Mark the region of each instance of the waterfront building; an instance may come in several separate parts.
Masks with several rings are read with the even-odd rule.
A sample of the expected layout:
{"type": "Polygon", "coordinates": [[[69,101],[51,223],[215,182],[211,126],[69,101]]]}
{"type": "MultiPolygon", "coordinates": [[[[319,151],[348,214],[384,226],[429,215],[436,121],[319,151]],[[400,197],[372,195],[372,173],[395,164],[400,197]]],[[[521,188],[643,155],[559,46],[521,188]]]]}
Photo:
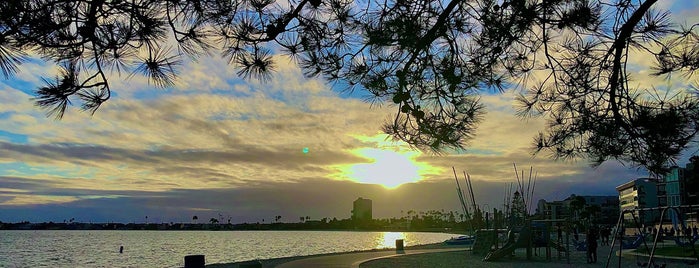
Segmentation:
{"type": "Polygon", "coordinates": [[[599,208],[599,214],[595,216],[594,221],[598,223],[613,224],[617,222],[620,213],[619,206],[619,200],[618,196],[604,196],[582,195],[578,196],[572,195],[563,201],[565,205],[569,208],[572,201],[577,197],[581,197],[585,202],[585,206],[595,206],[599,208]]]}
{"type": "Polygon", "coordinates": [[[605,224],[615,224],[619,215],[619,200],[618,196],[603,196],[583,195],[579,196],[574,194],[565,199],[558,201],[553,201],[549,202],[543,199],[539,200],[537,204],[537,213],[544,219],[559,219],[570,218],[573,220],[579,220],[581,215],[571,215],[572,211],[571,204],[574,199],[583,198],[585,207],[595,206],[599,208],[599,213],[592,217],[593,222],[605,224]]]}
{"type": "Polygon", "coordinates": [[[684,189],[685,169],[677,166],[673,166],[670,170],[670,172],[666,175],[664,179],[667,202],[667,206],[677,206],[682,205],[684,200],[682,200],[684,189]]]}
{"type": "MultiPolygon", "coordinates": [[[[617,186],[616,189],[619,194],[619,202],[621,210],[628,210],[648,208],[653,208],[659,206],[658,191],[658,182],[656,179],[648,178],[639,178],[617,186]]],[[[640,223],[646,225],[653,224],[658,220],[657,218],[659,215],[658,211],[636,211],[635,214],[640,223]]],[[[630,224],[634,224],[632,214],[628,213],[624,213],[624,220],[630,224]]]]}
{"type": "Polygon", "coordinates": [[[552,220],[559,219],[563,219],[569,217],[569,209],[565,205],[563,201],[553,201],[549,202],[544,199],[540,199],[537,204],[536,213],[540,215],[544,219],[552,220]]]}
{"type": "MultiPolygon", "coordinates": [[[[663,177],[663,186],[665,195],[660,197],[660,201],[666,201],[666,206],[676,206],[698,204],[699,202],[697,198],[699,191],[697,181],[699,179],[697,176],[699,170],[695,167],[696,163],[699,162],[699,157],[694,156],[684,168],[677,166],[671,167],[669,172],[663,177]]],[[[691,221],[696,222],[696,211],[690,210],[684,216],[691,221]]]]}
{"type": "Polygon", "coordinates": [[[359,197],[358,199],[353,202],[352,219],[361,221],[370,220],[372,219],[372,200],[359,197]]]}

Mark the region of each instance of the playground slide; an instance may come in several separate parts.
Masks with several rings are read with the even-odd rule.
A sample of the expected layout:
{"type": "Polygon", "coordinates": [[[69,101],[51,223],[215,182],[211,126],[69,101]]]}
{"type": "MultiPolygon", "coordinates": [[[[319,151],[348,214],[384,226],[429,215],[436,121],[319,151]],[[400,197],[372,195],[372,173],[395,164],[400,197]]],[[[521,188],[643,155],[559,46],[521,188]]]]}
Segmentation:
{"type": "Polygon", "coordinates": [[[487,254],[483,261],[495,261],[507,256],[510,256],[515,250],[517,248],[516,243],[506,243],[504,246],[499,249],[491,252],[487,254]]]}
{"type": "Polygon", "coordinates": [[[586,241],[579,241],[574,239],[572,240],[575,250],[578,251],[585,251],[587,250],[587,246],[586,241]]]}
{"type": "Polygon", "coordinates": [[[522,245],[526,245],[527,241],[531,240],[531,233],[528,229],[523,229],[520,233],[516,241],[513,239],[510,240],[500,248],[496,250],[489,252],[483,260],[484,261],[495,261],[500,259],[506,256],[510,256],[514,251],[514,250],[522,245]]]}
{"type": "Polygon", "coordinates": [[[554,240],[549,240],[549,245],[554,248],[558,251],[562,252],[566,251],[566,249],[564,245],[554,240]]]}

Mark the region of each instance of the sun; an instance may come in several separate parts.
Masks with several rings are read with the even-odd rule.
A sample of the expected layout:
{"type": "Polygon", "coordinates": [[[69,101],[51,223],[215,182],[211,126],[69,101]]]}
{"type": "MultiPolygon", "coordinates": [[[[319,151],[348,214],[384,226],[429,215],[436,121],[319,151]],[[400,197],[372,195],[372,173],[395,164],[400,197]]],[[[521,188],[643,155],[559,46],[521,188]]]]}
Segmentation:
{"type": "Polygon", "coordinates": [[[351,153],[367,160],[367,162],[346,165],[341,168],[342,172],[342,177],[356,182],[370,184],[377,184],[389,189],[393,189],[403,184],[417,182],[423,179],[426,174],[434,172],[435,168],[426,163],[416,160],[422,152],[412,150],[395,142],[387,142],[379,137],[366,137],[361,141],[381,141],[376,148],[360,148],[351,150],[351,153]]]}

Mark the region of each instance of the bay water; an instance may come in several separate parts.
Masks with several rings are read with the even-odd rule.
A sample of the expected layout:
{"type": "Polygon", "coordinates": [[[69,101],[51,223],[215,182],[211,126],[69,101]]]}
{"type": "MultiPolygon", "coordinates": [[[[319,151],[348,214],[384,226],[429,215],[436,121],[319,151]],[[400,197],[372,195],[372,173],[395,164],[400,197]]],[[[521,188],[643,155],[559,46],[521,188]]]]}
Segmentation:
{"type": "Polygon", "coordinates": [[[36,231],[0,231],[0,267],[183,267],[185,255],[201,254],[205,256],[207,264],[236,262],[241,261],[364,250],[388,248],[395,248],[395,239],[403,239],[406,246],[428,244],[441,242],[457,235],[441,233],[399,232],[319,231],[94,231],[38,230],[36,231]],[[125,247],[122,253],[118,252],[121,246],[125,247]]]}

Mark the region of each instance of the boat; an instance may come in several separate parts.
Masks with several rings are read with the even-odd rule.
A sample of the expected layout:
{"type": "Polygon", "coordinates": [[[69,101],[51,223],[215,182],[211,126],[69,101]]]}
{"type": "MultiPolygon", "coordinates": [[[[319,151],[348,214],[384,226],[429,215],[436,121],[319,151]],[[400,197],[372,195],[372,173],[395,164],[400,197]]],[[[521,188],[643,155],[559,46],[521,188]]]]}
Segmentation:
{"type": "Polygon", "coordinates": [[[445,241],[444,242],[445,244],[450,245],[470,245],[474,243],[475,239],[475,237],[466,235],[462,235],[464,236],[452,237],[452,238],[445,241]]]}

